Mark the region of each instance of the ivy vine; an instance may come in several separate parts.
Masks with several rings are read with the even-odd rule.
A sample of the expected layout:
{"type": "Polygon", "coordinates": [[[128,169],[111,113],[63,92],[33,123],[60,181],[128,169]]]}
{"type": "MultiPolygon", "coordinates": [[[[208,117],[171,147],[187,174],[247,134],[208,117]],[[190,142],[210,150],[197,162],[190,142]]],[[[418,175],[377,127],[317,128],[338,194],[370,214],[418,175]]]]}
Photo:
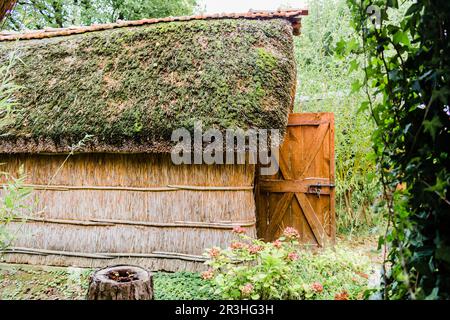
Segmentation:
{"type": "Polygon", "coordinates": [[[448,189],[450,182],[449,162],[450,144],[450,102],[450,2],[446,0],[420,0],[399,2],[395,0],[347,0],[353,14],[353,26],[360,35],[361,41],[350,41],[338,43],[338,50],[344,57],[347,52],[359,53],[364,59],[355,60],[354,64],[364,69],[365,79],[352,85],[354,90],[363,90],[368,98],[361,105],[361,110],[368,110],[377,126],[372,139],[374,149],[377,156],[387,209],[388,228],[385,235],[379,239],[385,251],[383,294],[385,299],[450,299],[450,202],[448,196],[448,189]]]}

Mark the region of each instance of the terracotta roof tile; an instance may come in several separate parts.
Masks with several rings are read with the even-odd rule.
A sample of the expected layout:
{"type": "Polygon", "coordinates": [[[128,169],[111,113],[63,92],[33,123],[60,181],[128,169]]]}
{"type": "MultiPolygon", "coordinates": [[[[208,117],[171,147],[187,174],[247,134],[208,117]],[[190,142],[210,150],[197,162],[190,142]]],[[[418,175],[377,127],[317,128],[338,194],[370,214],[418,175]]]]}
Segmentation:
{"type": "Polygon", "coordinates": [[[271,19],[282,18],[287,19],[293,22],[294,30],[294,34],[299,34],[299,18],[308,14],[308,9],[293,9],[291,10],[267,11],[255,11],[251,10],[246,13],[233,13],[209,14],[190,16],[171,17],[147,19],[128,21],[119,21],[115,23],[105,24],[98,24],[89,26],[85,26],[62,28],[48,28],[41,30],[34,30],[17,33],[9,31],[0,32],[0,41],[39,39],[62,36],[105,30],[116,28],[145,25],[158,23],[178,21],[199,20],[226,19],[271,19]]]}

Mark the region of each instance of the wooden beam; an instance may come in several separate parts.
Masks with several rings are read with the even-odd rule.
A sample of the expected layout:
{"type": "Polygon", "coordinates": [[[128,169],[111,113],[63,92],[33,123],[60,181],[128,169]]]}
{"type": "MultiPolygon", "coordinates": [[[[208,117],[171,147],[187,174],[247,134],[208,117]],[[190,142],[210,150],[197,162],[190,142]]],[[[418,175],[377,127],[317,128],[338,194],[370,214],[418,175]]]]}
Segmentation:
{"type": "Polygon", "coordinates": [[[310,190],[310,185],[316,185],[323,184],[324,186],[320,188],[320,194],[324,194],[328,195],[331,191],[330,184],[328,179],[306,180],[279,180],[261,179],[259,182],[261,191],[275,193],[293,192],[310,193],[315,193],[310,190]]]}
{"type": "Polygon", "coordinates": [[[285,213],[291,202],[293,198],[294,194],[295,193],[285,193],[277,204],[270,219],[270,222],[268,228],[267,226],[266,235],[266,239],[270,239],[273,238],[277,230],[281,223],[285,213]]]}
{"type": "Polygon", "coordinates": [[[312,230],[317,242],[320,246],[324,246],[326,239],[327,235],[321,223],[317,217],[306,195],[302,193],[295,193],[295,196],[312,230]]]}

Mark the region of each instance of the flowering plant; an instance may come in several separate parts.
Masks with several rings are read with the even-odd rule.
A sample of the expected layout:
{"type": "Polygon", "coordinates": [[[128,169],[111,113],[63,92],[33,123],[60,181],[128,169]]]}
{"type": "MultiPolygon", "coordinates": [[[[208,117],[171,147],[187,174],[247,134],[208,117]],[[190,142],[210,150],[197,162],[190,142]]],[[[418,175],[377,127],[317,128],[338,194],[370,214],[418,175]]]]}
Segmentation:
{"type": "Polygon", "coordinates": [[[245,229],[238,227],[232,231],[237,235],[238,240],[233,241],[228,249],[211,248],[207,250],[205,255],[208,259],[206,263],[211,269],[202,273],[202,278],[211,282],[214,294],[226,299],[299,299],[310,298],[321,293],[320,284],[313,286],[304,283],[295,271],[295,262],[299,259],[298,246],[299,233],[294,228],[286,228],[282,236],[274,242],[266,243],[260,240],[254,239],[245,234],[245,229]]]}

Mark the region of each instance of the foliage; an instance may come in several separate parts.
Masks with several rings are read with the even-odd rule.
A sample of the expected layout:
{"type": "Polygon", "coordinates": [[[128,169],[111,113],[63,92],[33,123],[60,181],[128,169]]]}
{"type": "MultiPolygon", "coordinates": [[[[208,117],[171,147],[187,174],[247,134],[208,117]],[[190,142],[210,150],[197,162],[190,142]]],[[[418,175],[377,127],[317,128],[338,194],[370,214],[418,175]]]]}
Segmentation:
{"type": "Polygon", "coordinates": [[[306,112],[333,112],[335,116],[335,133],[336,143],[335,147],[336,165],[336,200],[337,222],[338,231],[351,234],[354,232],[375,231],[372,227],[379,225],[382,215],[377,212],[380,206],[375,206],[381,194],[381,189],[376,171],[370,137],[375,127],[367,112],[358,112],[358,108],[365,96],[358,91],[354,92],[350,90],[352,83],[356,80],[362,80],[363,76],[361,69],[356,67],[356,63],[361,60],[357,55],[349,53],[344,60],[336,57],[335,52],[336,46],[340,39],[345,39],[350,42],[356,41],[357,35],[350,26],[351,14],[344,0],[311,0],[309,4],[309,15],[302,19],[302,35],[295,40],[295,49],[298,68],[297,111],[306,112]]]}
{"type": "Polygon", "coordinates": [[[154,277],[155,297],[156,300],[208,300],[213,299],[216,297],[210,294],[209,283],[201,278],[199,273],[187,272],[165,273],[161,272],[153,273],[154,277]]]}
{"type": "MultiPolygon", "coordinates": [[[[2,189],[0,192],[0,251],[4,250],[10,245],[14,238],[14,234],[6,227],[11,221],[19,218],[27,212],[31,211],[31,207],[27,201],[31,193],[31,189],[23,187],[25,178],[22,167],[18,178],[12,177],[7,173],[1,171],[1,162],[0,165],[0,182],[3,183],[2,189]]],[[[15,111],[14,107],[15,105],[12,95],[18,87],[11,81],[11,69],[14,65],[15,59],[13,54],[5,64],[0,65],[0,131],[3,126],[8,125],[11,121],[12,115],[15,111]]]]}
{"type": "Polygon", "coordinates": [[[90,0],[19,0],[13,12],[7,22],[7,28],[15,30],[30,29],[41,29],[47,27],[65,27],[73,25],[90,25],[96,23],[109,23],[118,20],[134,20],[146,18],[154,18],[170,16],[188,15],[192,13],[196,4],[196,0],[90,0]]]}
{"type": "Polygon", "coordinates": [[[33,299],[40,300],[47,299],[51,300],[60,299],[84,299],[88,288],[89,277],[92,272],[90,269],[70,268],[44,267],[24,265],[6,264],[0,264],[0,299],[5,300],[28,300],[33,299]]]}
{"type": "Polygon", "coordinates": [[[19,178],[15,178],[3,172],[0,172],[0,181],[6,180],[6,183],[2,186],[0,201],[0,252],[8,248],[14,239],[15,234],[8,229],[8,224],[12,221],[20,218],[31,212],[32,208],[28,200],[31,196],[31,188],[24,187],[25,175],[22,173],[19,178]]]}
{"type": "Polygon", "coordinates": [[[322,299],[343,298],[348,299],[361,298],[367,283],[367,277],[364,273],[368,266],[367,260],[354,256],[347,256],[345,251],[340,249],[334,252],[330,249],[320,252],[313,252],[309,250],[301,250],[297,240],[298,234],[296,230],[288,227],[284,232],[283,236],[274,242],[268,243],[246,236],[243,228],[236,229],[241,241],[233,241],[228,249],[210,248],[205,255],[210,259],[205,263],[210,266],[209,270],[201,274],[203,278],[211,281],[212,292],[224,299],[322,299]]]}
{"type": "MultiPolygon", "coordinates": [[[[81,300],[85,299],[88,288],[89,278],[94,271],[93,269],[70,268],[56,267],[44,267],[28,265],[0,264],[0,299],[16,299],[20,300],[35,299],[39,300],[46,299],[60,299],[81,300]]],[[[208,287],[208,281],[202,280],[199,273],[187,272],[165,273],[167,272],[155,272],[153,275],[155,300],[198,300],[215,299],[206,288],[208,287]]]]}
{"type": "Polygon", "coordinates": [[[361,103],[361,108],[369,110],[377,125],[372,139],[382,180],[385,200],[387,200],[389,229],[379,243],[388,245],[389,251],[386,257],[385,298],[450,299],[450,204],[447,193],[450,181],[449,164],[450,92],[450,2],[446,0],[427,1],[423,0],[407,1],[401,6],[394,0],[348,0],[353,13],[353,26],[361,34],[362,43],[351,43],[353,51],[361,52],[364,59],[362,64],[355,62],[357,68],[362,68],[365,73],[364,81],[354,84],[354,88],[361,88],[367,95],[367,99],[361,103]],[[372,13],[374,8],[380,19],[374,19],[379,25],[370,23],[368,11],[372,13]],[[399,19],[389,20],[396,15],[399,19]]]}
{"type": "Polygon", "coordinates": [[[303,283],[312,284],[319,283],[323,286],[323,290],[320,295],[313,296],[316,299],[326,300],[335,299],[340,295],[347,296],[348,299],[361,299],[365,298],[368,285],[368,274],[370,267],[370,262],[368,257],[342,246],[338,245],[334,248],[327,248],[319,252],[304,250],[300,252],[298,262],[296,265],[296,271],[300,276],[303,283]]]}

